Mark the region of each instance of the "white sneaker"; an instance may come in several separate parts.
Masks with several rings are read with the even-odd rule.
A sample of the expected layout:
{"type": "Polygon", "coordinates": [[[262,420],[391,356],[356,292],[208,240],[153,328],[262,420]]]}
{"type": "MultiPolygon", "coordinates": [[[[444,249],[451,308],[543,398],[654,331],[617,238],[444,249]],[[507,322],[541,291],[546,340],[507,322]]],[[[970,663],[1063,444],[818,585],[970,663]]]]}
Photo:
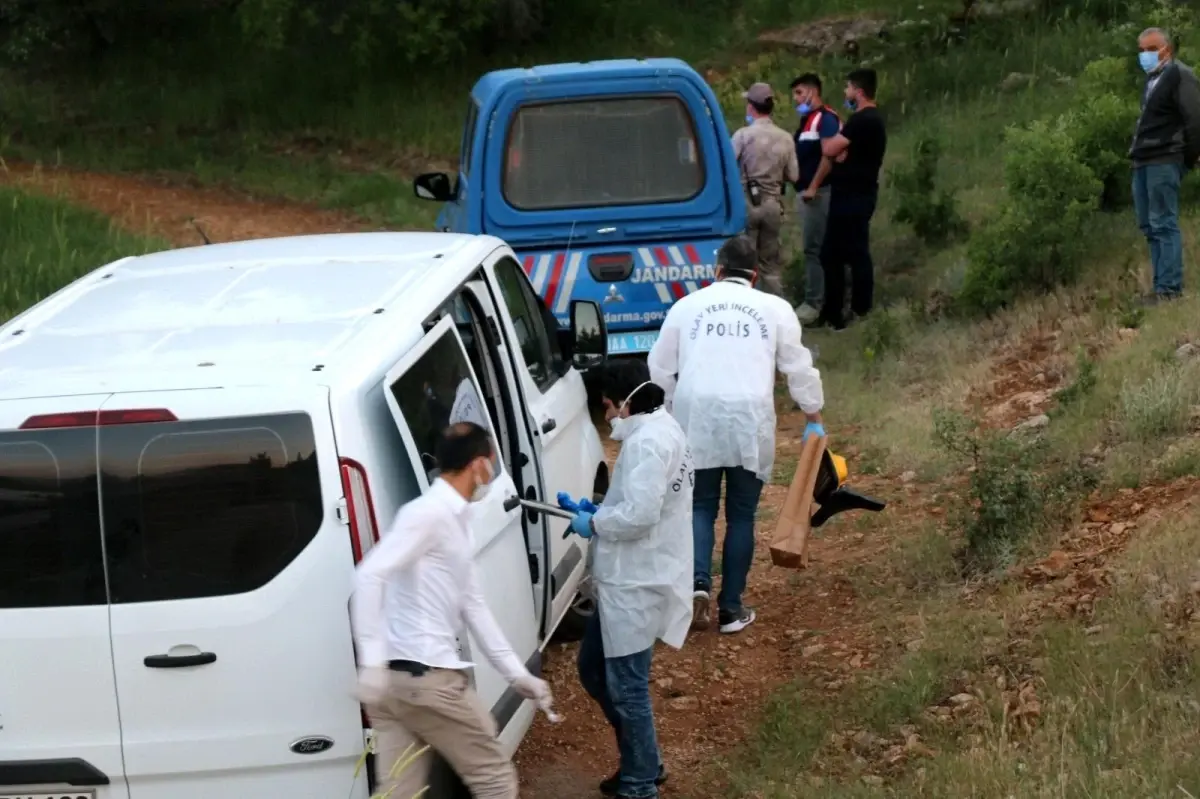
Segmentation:
{"type": "Polygon", "coordinates": [[[756,621],[756,612],[751,608],[744,608],[741,612],[735,614],[722,611],[719,615],[720,624],[719,629],[720,633],[725,634],[735,634],[747,628],[756,621]]]}
{"type": "Polygon", "coordinates": [[[817,320],[820,314],[819,310],[805,302],[795,308],[796,315],[801,324],[810,324],[817,320]]]}

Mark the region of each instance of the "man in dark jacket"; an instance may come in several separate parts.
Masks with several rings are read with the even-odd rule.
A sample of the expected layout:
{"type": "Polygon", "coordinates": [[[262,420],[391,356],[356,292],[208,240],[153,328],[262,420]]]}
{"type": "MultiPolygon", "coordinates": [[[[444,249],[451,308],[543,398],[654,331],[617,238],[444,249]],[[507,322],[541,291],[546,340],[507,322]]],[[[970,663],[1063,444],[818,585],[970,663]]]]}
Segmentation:
{"type": "Polygon", "coordinates": [[[1138,41],[1140,64],[1147,74],[1139,116],[1129,154],[1133,164],[1133,194],[1138,225],[1148,241],[1153,272],[1154,301],[1178,297],[1182,291],[1182,240],[1178,224],[1179,192],[1182,176],[1200,159],[1200,83],[1191,69],[1175,59],[1170,37],[1160,28],[1149,28],[1141,34],[1138,41]]]}

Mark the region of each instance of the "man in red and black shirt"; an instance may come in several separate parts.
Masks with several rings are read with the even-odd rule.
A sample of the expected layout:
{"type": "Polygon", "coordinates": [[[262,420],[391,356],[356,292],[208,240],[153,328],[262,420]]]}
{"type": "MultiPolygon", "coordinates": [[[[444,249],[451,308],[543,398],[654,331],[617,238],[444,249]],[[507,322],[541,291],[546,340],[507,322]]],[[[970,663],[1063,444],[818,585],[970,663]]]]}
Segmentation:
{"type": "Polygon", "coordinates": [[[822,142],[840,133],[841,123],[837,114],[822,101],[822,86],[819,75],[808,72],[792,81],[790,87],[800,122],[794,137],[799,169],[799,180],[794,184],[797,195],[796,209],[801,228],[806,277],[804,302],[795,309],[801,324],[810,324],[817,320],[824,301],[825,285],[821,256],[830,204],[830,188],[826,180],[832,167],[832,160],[822,154],[822,142]]]}

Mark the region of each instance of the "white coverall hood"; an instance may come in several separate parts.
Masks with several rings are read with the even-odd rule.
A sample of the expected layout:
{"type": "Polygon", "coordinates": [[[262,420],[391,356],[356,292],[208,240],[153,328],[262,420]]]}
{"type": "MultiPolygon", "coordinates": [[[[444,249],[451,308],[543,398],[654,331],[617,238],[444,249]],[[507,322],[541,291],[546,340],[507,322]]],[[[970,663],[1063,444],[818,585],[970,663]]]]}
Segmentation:
{"type": "Polygon", "coordinates": [[[786,376],[790,395],[806,413],[817,413],[824,404],[822,384],[810,351],[801,343],[801,327],[791,306],[781,298],[753,289],[743,282],[726,279],[686,296],[672,306],[647,360],[652,380],[666,391],[668,406],[687,434],[696,469],[743,466],[764,481],[770,481],[775,455],[776,418],[774,388],[776,369],[786,376]]]}
{"type": "Polygon", "coordinates": [[[621,657],[649,649],[658,638],[676,649],[682,647],[691,623],[693,562],[692,511],[694,472],[685,434],[675,419],[664,408],[630,417],[625,421],[628,433],[617,460],[609,490],[593,521],[596,532],[590,547],[591,574],[601,626],[605,657],[621,657]]]}

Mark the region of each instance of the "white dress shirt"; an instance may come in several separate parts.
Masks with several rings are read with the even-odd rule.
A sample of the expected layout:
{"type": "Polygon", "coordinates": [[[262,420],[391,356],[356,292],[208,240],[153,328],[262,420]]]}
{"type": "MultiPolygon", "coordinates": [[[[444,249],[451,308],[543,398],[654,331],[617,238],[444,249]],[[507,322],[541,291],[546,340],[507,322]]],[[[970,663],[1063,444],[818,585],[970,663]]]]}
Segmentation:
{"type": "Polygon", "coordinates": [[[468,526],[469,504],[452,486],[438,478],[426,493],[401,507],[391,526],[357,568],[351,613],[360,667],[384,667],[392,660],[409,660],[432,668],[463,669],[475,665],[460,658],[456,638],[468,626],[488,660],[510,682],[529,673],[509,645],[482,596],[472,555],[472,539],[468,526]]]}

